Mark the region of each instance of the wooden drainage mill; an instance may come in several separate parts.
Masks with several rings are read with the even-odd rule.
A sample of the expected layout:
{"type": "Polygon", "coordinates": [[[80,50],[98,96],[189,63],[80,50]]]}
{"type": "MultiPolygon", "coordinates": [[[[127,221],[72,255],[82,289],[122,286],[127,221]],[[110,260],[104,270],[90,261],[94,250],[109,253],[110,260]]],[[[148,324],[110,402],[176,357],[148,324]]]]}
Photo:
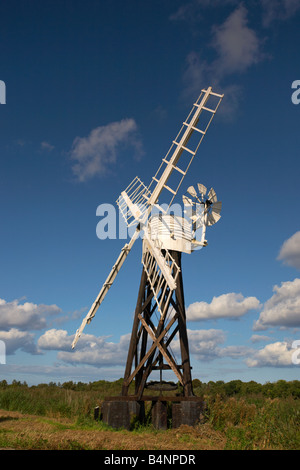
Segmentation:
{"type": "Polygon", "coordinates": [[[172,427],[178,427],[182,424],[194,425],[199,421],[203,407],[203,401],[193,393],[185,307],[181,259],[182,253],[190,254],[207,245],[206,234],[206,227],[213,225],[219,220],[222,205],[212,187],[207,194],[207,188],[198,182],[196,190],[192,185],[182,197],[184,208],[184,216],[172,213],[171,206],[223,97],[215,92],[210,87],[202,91],[157,171],[148,188],[137,176],[121,194],[117,201],[118,206],[128,226],[135,226],[135,231],[129,243],[123,247],[118,258],[87,315],[76,333],[71,347],[74,348],[86,324],[91,322],[141,231],[143,235],[142,260],[142,271],[125,371],[121,395],[113,397],[106,397],[102,405],[101,413],[103,421],[116,428],[129,428],[133,415],[142,422],[145,416],[145,402],[151,402],[152,424],[158,429],[166,429],[171,410],[172,427]],[[163,373],[174,373],[177,383],[164,381],[163,373]],[[167,203],[160,205],[158,201],[162,193],[169,195],[167,203]],[[149,381],[150,374],[159,374],[159,380],[149,381]],[[129,395],[129,387],[134,381],[134,395],[129,395]],[[150,394],[152,390],[159,391],[160,395],[150,394]],[[165,392],[173,392],[165,397],[165,392]],[[181,358],[178,365],[176,357],[181,358]]]}

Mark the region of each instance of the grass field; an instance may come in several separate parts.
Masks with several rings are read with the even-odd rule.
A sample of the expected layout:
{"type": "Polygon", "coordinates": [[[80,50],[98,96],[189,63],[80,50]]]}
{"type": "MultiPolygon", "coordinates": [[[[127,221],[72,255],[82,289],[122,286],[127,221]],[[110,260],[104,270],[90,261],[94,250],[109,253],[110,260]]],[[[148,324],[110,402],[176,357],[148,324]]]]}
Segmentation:
{"type": "Polygon", "coordinates": [[[273,384],[260,385],[254,382],[246,383],[235,381],[227,383],[221,382],[205,384],[196,379],[194,383],[194,393],[205,398],[207,407],[201,423],[193,427],[183,425],[179,428],[163,431],[154,429],[149,421],[144,425],[133,423],[131,431],[111,429],[102,422],[93,420],[94,406],[100,405],[105,395],[119,395],[122,381],[110,382],[103,381],[87,384],[74,384],[70,382],[61,385],[46,384],[30,387],[15,381],[9,385],[5,382],[0,382],[0,448],[29,449],[55,449],[156,450],[224,450],[255,450],[263,449],[300,450],[300,418],[299,381],[290,382],[280,381],[273,384]]]}

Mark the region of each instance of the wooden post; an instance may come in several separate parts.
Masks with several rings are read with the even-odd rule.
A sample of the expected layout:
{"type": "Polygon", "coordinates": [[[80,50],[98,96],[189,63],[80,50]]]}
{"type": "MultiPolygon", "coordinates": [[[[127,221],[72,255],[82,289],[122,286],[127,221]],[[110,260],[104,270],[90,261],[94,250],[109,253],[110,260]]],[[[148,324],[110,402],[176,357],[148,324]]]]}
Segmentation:
{"type": "Polygon", "coordinates": [[[184,396],[193,396],[192,384],[191,371],[189,350],[186,323],[186,316],[184,299],[184,295],[182,274],[181,257],[181,253],[173,251],[172,255],[180,268],[180,272],[177,279],[176,296],[176,302],[178,313],[178,320],[181,355],[183,371],[184,387],[184,396]]]}
{"type": "Polygon", "coordinates": [[[145,270],[143,268],[142,272],[140,286],[138,296],[133,325],[130,343],[129,347],[127,360],[122,391],[122,395],[125,396],[128,394],[128,390],[130,383],[127,382],[130,376],[133,363],[135,356],[137,356],[137,344],[138,336],[137,338],[139,322],[138,313],[141,311],[143,302],[145,295],[146,284],[147,278],[145,270]]]}

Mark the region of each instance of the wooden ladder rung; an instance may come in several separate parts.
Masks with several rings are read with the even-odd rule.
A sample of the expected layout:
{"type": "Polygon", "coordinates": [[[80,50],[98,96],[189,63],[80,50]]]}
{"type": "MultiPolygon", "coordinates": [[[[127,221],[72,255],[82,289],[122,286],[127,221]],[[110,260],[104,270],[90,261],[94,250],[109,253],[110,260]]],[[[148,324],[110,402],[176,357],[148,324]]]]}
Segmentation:
{"type": "Polygon", "coordinates": [[[197,127],[192,126],[192,129],[204,135],[205,135],[205,131],[202,130],[197,128],[197,127]]]}
{"type": "MultiPolygon", "coordinates": [[[[186,175],[186,171],[185,173],[183,170],[176,166],[172,165],[173,170],[174,169],[183,175],[186,175]]],[[[169,164],[170,162],[164,158],[162,160],[164,163],[169,164]]]]}
{"type": "Polygon", "coordinates": [[[175,191],[168,186],[166,185],[164,185],[164,188],[171,192],[172,194],[176,195],[176,191],[175,191]]]}
{"type": "MultiPolygon", "coordinates": [[[[220,97],[218,98],[223,98],[224,96],[224,94],[218,94],[214,92],[211,91],[209,94],[213,96],[220,97]]],[[[203,89],[201,91],[205,93],[208,91],[203,89]]]]}
{"type": "MultiPolygon", "coordinates": [[[[176,191],[175,191],[168,186],[166,185],[162,186],[173,194],[176,195],[176,191]]],[[[159,181],[156,177],[152,177],[152,179],[158,183],[159,181]]]]}
{"type": "Polygon", "coordinates": [[[214,114],[216,113],[216,109],[214,110],[211,109],[207,107],[203,106],[199,105],[201,104],[195,103],[194,102],[194,106],[195,106],[202,109],[203,110],[210,112],[214,114]]]}
{"type": "Polygon", "coordinates": [[[203,105],[202,109],[212,113],[215,114],[216,110],[213,110],[204,106],[203,105]]]}
{"type": "Polygon", "coordinates": [[[192,151],[193,150],[186,148],[188,147],[182,146],[181,146],[183,150],[184,150],[192,154],[193,155],[195,155],[196,152],[192,151]]]}
{"type": "Polygon", "coordinates": [[[192,151],[192,150],[187,148],[187,147],[184,146],[179,144],[178,142],[174,141],[172,142],[177,145],[178,146],[179,146],[184,150],[192,154],[193,155],[195,155],[196,152],[192,151]]]}
{"type": "MultiPolygon", "coordinates": [[[[204,135],[205,135],[205,131],[202,130],[196,127],[192,126],[191,125],[191,129],[196,131],[204,135]]],[[[184,125],[188,127],[190,125],[186,122],[183,122],[183,126],[184,125]]]]}

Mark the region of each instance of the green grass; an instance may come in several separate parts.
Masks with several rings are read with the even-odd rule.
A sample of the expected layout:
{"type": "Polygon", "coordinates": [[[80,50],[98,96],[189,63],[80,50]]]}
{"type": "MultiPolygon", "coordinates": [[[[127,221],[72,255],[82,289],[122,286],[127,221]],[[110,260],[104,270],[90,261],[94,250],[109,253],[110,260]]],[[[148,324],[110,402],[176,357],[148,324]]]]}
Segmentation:
{"type": "Polygon", "coordinates": [[[251,449],[263,449],[267,448],[295,450],[300,448],[300,401],[292,398],[281,398],[271,399],[262,397],[239,398],[222,399],[218,396],[208,402],[207,420],[212,424],[214,429],[222,431],[226,436],[226,449],[244,450],[251,449]]]}
{"type": "MultiPolygon", "coordinates": [[[[196,380],[194,390],[196,394],[204,396],[207,406],[203,422],[209,425],[212,430],[219,433],[226,443],[224,448],[229,450],[272,449],[300,450],[300,401],[298,397],[299,383],[295,381],[288,383],[281,381],[275,384],[266,384],[265,388],[256,383],[245,384],[239,381],[234,381],[225,385],[223,382],[204,384],[196,380]]],[[[106,395],[120,395],[122,381],[110,382],[101,381],[93,384],[44,385],[29,387],[25,384],[15,383],[9,385],[0,381],[0,409],[39,416],[46,423],[52,424],[54,430],[76,429],[89,430],[109,430],[113,432],[123,432],[114,430],[101,421],[96,422],[93,418],[94,407],[100,404],[106,395]],[[70,418],[70,424],[54,420],[58,418],[70,418]]],[[[149,418],[145,425],[135,422],[132,428],[132,434],[153,430],[149,418]]],[[[12,442],[10,432],[0,428],[0,447],[7,447],[9,442],[12,442]]],[[[25,435],[20,442],[14,442],[17,447],[30,448],[30,443],[25,435]]],[[[42,439],[35,443],[35,448],[46,448],[49,444],[42,439]]],[[[80,449],[81,445],[77,442],[70,441],[67,447],[71,449],[80,449]]],[[[191,439],[191,435],[182,434],[182,441],[191,439]]]]}

